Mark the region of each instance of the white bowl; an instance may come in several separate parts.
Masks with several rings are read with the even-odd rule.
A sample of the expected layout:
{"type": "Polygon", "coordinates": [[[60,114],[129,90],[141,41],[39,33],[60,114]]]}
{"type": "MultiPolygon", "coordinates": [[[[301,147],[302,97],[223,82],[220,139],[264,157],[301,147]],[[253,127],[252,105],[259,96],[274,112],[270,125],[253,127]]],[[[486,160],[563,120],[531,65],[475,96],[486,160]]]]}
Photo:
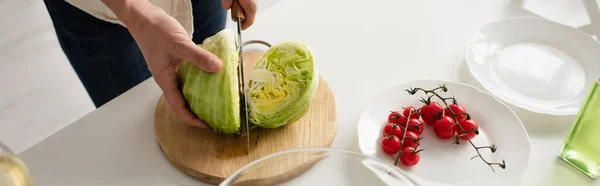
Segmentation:
{"type": "Polygon", "coordinates": [[[439,93],[445,97],[455,96],[459,104],[465,106],[468,113],[479,123],[481,133],[472,140],[475,145],[482,146],[493,144],[497,145],[497,150],[494,154],[485,149],[481,151],[482,155],[491,162],[500,162],[504,159],[506,163],[506,169],[494,167],[495,172],[479,158],[471,160],[477,153],[473,147],[466,141],[457,146],[452,144],[453,140],[444,140],[437,138],[434,133],[432,127],[427,125],[421,135],[422,139],[420,148],[426,149],[421,154],[421,158],[418,164],[412,167],[406,167],[400,164],[398,166],[414,179],[424,185],[517,185],[520,181],[521,177],[528,165],[530,154],[530,142],[525,129],[518,117],[509,107],[491,95],[470,85],[455,82],[436,80],[418,80],[394,86],[378,94],[362,114],[358,124],[358,140],[360,149],[365,155],[380,159],[393,165],[395,156],[387,155],[380,150],[382,127],[387,121],[387,117],[391,110],[399,110],[403,107],[410,106],[420,108],[423,104],[418,99],[426,94],[420,92],[414,95],[409,95],[406,89],[417,87],[431,89],[443,84],[449,89],[447,93],[439,93]]]}
{"type": "Polygon", "coordinates": [[[487,24],[472,35],[466,46],[466,59],[470,72],[479,82],[485,88],[500,99],[518,107],[538,113],[556,115],[576,115],[580,106],[593,82],[597,79],[597,71],[600,66],[600,44],[589,35],[575,28],[539,18],[520,17],[502,20],[487,24]]]}

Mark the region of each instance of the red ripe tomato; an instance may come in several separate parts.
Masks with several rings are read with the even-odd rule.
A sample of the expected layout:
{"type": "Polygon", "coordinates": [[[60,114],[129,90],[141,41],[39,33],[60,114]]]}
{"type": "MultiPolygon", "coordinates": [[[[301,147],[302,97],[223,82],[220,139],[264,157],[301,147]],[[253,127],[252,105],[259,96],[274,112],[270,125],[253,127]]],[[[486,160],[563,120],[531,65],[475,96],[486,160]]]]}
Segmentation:
{"type": "MultiPolygon", "coordinates": [[[[403,147],[415,147],[415,148],[420,145],[420,142],[419,135],[413,132],[407,131],[404,140],[403,147]]],[[[401,139],[402,141],[402,137],[398,137],[401,139]]]]}
{"type": "Polygon", "coordinates": [[[461,139],[466,140],[467,140],[467,136],[469,139],[473,139],[477,134],[473,131],[474,129],[477,130],[479,129],[477,122],[471,118],[471,119],[466,120],[466,119],[459,122],[460,127],[466,131],[467,131],[466,134],[462,132],[462,131],[457,124],[456,129],[457,133],[460,134],[461,139]]]}
{"type": "Polygon", "coordinates": [[[409,107],[405,107],[402,113],[405,117],[408,117],[410,115],[409,119],[419,119],[420,115],[419,114],[415,108],[411,106],[407,106],[409,107]]]}
{"type": "Polygon", "coordinates": [[[444,114],[445,116],[449,116],[453,118],[452,112],[456,113],[456,117],[458,121],[461,121],[467,118],[466,111],[466,110],[462,105],[458,104],[452,104],[445,108],[444,110],[444,114]],[[453,111],[451,112],[450,110],[452,110],[453,111]]]}
{"type": "Polygon", "coordinates": [[[424,127],[420,120],[416,119],[410,119],[409,121],[409,125],[407,130],[416,133],[417,135],[421,135],[424,129],[424,127]]]}
{"type": "Polygon", "coordinates": [[[401,137],[403,135],[404,131],[398,124],[388,123],[384,126],[383,131],[384,136],[390,135],[394,135],[398,137],[401,137]]]}
{"type": "Polygon", "coordinates": [[[399,124],[402,126],[405,126],[407,121],[407,118],[398,111],[394,111],[390,113],[388,117],[388,123],[392,123],[399,124]]]}
{"type": "Polygon", "coordinates": [[[392,135],[388,135],[383,138],[381,146],[382,146],[382,149],[386,154],[391,155],[397,153],[400,149],[401,143],[400,139],[396,136],[392,135]]]}
{"type": "Polygon", "coordinates": [[[420,158],[420,152],[417,152],[414,147],[405,147],[402,149],[402,153],[400,156],[401,163],[407,166],[413,166],[417,164],[419,162],[420,158]]]}
{"type": "Polygon", "coordinates": [[[383,131],[384,136],[387,135],[391,135],[393,130],[395,129],[393,128],[396,128],[395,124],[391,123],[386,123],[386,125],[384,125],[383,129],[382,133],[383,131]]]}
{"type": "Polygon", "coordinates": [[[456,131],[456,126],[454,126],[454,119],[448,116],[443,116],[443,117],[434,123],[433,129],[436,136],[442,139],[449,139],[453,137],[455,135],[456,131]]]}
{"type": "Polygon", "coordinates": [[[441,105],[439,103],[435,102],[430,102],[430,104],[425,104],[421,107],[420,114],[421,117],[426,124],[433,125],[439,118],[439,117],[443,111],[443,109],[441,105]]]}

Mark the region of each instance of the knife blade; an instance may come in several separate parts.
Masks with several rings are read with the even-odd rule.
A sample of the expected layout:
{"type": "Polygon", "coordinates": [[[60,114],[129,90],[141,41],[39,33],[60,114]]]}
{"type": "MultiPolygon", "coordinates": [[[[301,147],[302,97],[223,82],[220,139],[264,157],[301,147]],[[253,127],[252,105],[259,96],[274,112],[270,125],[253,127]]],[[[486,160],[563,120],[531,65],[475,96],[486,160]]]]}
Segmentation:
{"type": "Polygon", "coordinates": [[[246,143],[246,152],[249,153],[250,151],[250,138],[248,112],[248,107],[246,89],[246,84],[244,72],[243,47],[241,29],[241,24],[245,19],[245,14],[243,10],[238,1],[239,0],[234,0],[231,8],[231,12],[232,20],[237,23],[237,45],[239,58],[238,73],[238,83],[240,87],[240,100],[241,106],[240,111],[241,121],[240,125],[243,133],[245,133],[246,143]]]}

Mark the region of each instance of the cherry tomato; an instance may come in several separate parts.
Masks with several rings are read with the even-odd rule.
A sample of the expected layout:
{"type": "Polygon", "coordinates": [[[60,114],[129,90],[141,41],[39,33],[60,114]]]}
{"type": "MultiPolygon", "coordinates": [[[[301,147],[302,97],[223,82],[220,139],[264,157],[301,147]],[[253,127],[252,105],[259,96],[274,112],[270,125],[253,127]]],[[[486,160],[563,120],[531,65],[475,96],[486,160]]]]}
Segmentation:
{"type": "Polygon", "coordinates": [[[439,103],[435,102],[430,102],[430,104],[425,104],[421,107],[420,114],[421,117],[426,124],[433,125],[439,118],[443,110],[442,106],[439,103]]]}
{"type": "MultiPolygon", "coordinates": [[[[413,147],[417,148],[416,147],[421,144],[420,143],[419,135],[413,132],[407,131],[406,134],[403,145],[403,147],[413,147]]],[[[402,137],[398,137],[400,138],[401,141],[402,139],[402,137]]]]}
{"type": "Polygon", "coordinates": [[[409,125],[407,130],[416,133],[417,135],[421,135],[424,129],[424,127],[420,120],[416,119],[410,119],[409,121],[409,125]],[[419,127],[416,127],[417,126],[419,127]]]}
{"type": "Polygon", "coordinates": [[[419,162],[420,158],[420,152],[417,152],[414,147],[405,147],[402,149],[402,153],[400,156],[401,163],[407,166],[413,166],[417,164],[419,162]]]}
{"type": "Polygon", "coordinates": [[[399,151],[401,144],[401,143],[400,139],[396,136],[392,135],[387,135],[389,136],[385,136],[382,141],[382,149],[386,154],[391,155],[396,153],[399,151]]]}
{"type": "Polygon", "coordinates": [[[456,131],[456,126],[452,126],[455,124],[453,119],[451,117],[447,116],[443,116],[443,117],[434,123],[433,129],[436,136],[442,139],[449,139],[453,137],[455,135],[456,131]]]}
{"type": "Polygon", "coordinates": [[[460,134],[461,139],[466,140],[467,140],[467,136],[469,139],[473,139],[477,134],[472,130],[475,129],[479,129],[477,122],[471,118],[472,119],[466,119],[459,122],[460,127],[462,127],[465,131],[469,131],[465,133],[462,132],[462,131],[457,124],[456,129],[457,133],[460,134]]]}
{"type": "Polygon", "coordinates": [[[407,108],[406,106],[402,113],[405,117],[409,116],[410,113],[410,119],[419,119],[420,115],[419,114],[415,108],[411,106],[408,106],[407,108]]]}
{"type": "Polygon", "coordinates": [[[458,104],[452,104],[450,105],[444,109],[444,114],[445,116],[449,116],[453,118],[452,112],[456,114],[456,118],[457,118],[459,122],[465,119],[466,119],[466,110],[462,105],[458,104]],[[450,110],[453,110],[451,112],[450,110]]]}
{"type": "Polygon", "coordinates": [[[394,111],[390,113],[388,117],[388,123],[392,123],[399,124],[402,126],[405,126],[407,121],[407,118],[398,111],[394,111]]]}
{"type": "Polygon", "coordinates": [[[403,135],[404,131],[398,124],[388,123],[384,126],[383,131],[384,136],[389,135],[394,135],[398,137],[401,137],[403,135]]]}

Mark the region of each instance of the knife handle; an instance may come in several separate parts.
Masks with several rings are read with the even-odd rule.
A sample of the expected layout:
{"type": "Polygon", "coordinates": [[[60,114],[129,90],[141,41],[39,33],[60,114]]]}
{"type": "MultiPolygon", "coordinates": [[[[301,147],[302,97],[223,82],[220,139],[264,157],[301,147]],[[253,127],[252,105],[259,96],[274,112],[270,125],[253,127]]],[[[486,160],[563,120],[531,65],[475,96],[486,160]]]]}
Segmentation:
{"type": "Polygon", "coordinates": [[[240,4],[238,0],[233,0],[231,10],[231,17],[233,21],[238,22],[243,22],[245,19],[245,13],[240,4]],[[238,11],[240,11],[239,18],[238,15],[238,11]]]}

